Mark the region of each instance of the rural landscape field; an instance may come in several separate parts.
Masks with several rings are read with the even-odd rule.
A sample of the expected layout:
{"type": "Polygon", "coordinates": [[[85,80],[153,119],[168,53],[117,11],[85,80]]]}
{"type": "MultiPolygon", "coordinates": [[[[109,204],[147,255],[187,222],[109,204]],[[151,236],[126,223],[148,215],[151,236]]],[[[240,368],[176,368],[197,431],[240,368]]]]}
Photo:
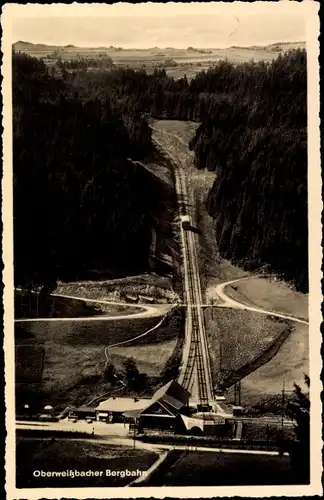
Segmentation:
{"type": "MultiPolygon", "coordinates": [[[[223,44],[195,46],[192,27],[185,27],[182,42],[173,46],[158,31],[146,26],[151,45],[122,44],[123,33],[108,44],[83,43],[54,43],[55,37],[43,35],[49,20],[34,21],[45,42],[39,43],[40,35],[25,40],[21,22],[17,22],[12,50],[15,359],[16,479],[17,488],[137,486],[230,486],[310,484],[310,413],[307,128],[307,56],[305,37],[270,37],[259,43],[235,43],[245,21],[234,15],[233,38],[223,44]],[[99,471],[136,470],[136,480],[116,473],[108,479],[99,471]],[[69,470],[98,471],[90,478],[63,474],[69,470]],[[57,476],[35,476],[35,471],[57,471],[57,476]]],[[[82,20],[88,30],[87,19],[71,21],[71,33],[82,20]]],[[[139,16],[135,31],[148,20],[139,16]]]]}
{"type": "Polygon", "coordinates": [[[223,49],[216,48],[202,49],[191,47],[180,49],[169,47],[164,48],[154,47],[147,49],[126,49],[119,47],[79,47],[71,45],[64,46],[37,44],[21,41],[14,43],[14,49],[18,52],[24,53],[34,57],[46,59],[49,65],[53,65],[59,59],[63,61],[83,61],[86,67],[88,61],[97,61],[96,67],[92,67],[93,72],[100,69],[100,61],[109,68],[109,63],[111,59],[111,67],[124,68],[129,68],[137,70],[145,70],[148,74],[153,73],[156,68],[165,68],[168,75],[176,79],[186,76],[189,81],[199,72],[211,68],[220,60],[226,60],[238,64],[253,61],[257,62],[262,61],[270,62],[281,53],[298,48],[305,48],[305,42],[287,43],[277,43],[267,46],[259,46],[243,47],[235,46],[223,49]]]}

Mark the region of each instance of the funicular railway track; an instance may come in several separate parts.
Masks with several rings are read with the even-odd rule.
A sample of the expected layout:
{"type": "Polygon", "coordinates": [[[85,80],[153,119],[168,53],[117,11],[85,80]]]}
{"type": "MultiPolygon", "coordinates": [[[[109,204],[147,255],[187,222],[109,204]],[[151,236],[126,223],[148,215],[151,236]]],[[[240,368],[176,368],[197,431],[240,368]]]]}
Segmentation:
{"type": "MultiPolygon", "coordinates": [[[[196,243],[196,235],[191,231],[184,231],[181,226],[182,235],[186,301],[187,307],[187,321],[186,325],[189,347],[188,356],[184,363],[183,375],[179,377],[184,387],[190,390],[194,382],[194,378],[197,377],[198,397],[197,403],[201,408],[206,409],[210,408],[213,400],[213,395],[211,374],[205,330],[204,319],[201,307],[202,302],[202,297],[199,273],[196,243]]],[[[179,207],[181,216],[188,214],[189,208],[185,201],[188,199],[188,189],[186,176],[180,167],[176,167],[176,175],[179,180],[179,188],[181,195],[183,201],[179,207]]]]}
{"type": "MultiPolygon", "coordinates": [[[[179,379],[179,383],[191,393],[196,382],[196,394],[191,394],[197,405],[198,410],[205,412],[213,409],[214,396],[207,342],[203,314],[201,305],[203,305],[196,245],[197,236],[193,231],[185,230],[181,222],[182,216],[189,216],[193,221],[194,215],[189,205],[192,200],[188,186],[186,174],[175,157],[164,149],[163,144],[154,138],[157,145],[163,149],[172,162],[174,170],[176,191],[178,199],[178,214],[180,226],[184,282],[184,301],[187,309],[186,320],[186,337],[179,379]]],[[[163,135],[163,131],[151,126],[153,130],[163,135]]]]}

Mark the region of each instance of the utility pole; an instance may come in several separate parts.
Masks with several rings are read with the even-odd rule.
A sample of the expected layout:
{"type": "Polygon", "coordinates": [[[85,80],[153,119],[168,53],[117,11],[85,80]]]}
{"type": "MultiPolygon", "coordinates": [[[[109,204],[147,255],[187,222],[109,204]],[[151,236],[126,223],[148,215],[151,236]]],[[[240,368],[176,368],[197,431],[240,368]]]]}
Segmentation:
{"type": "Polygon", "coordinates": [[[32,280],[28,286],[29,302],[29,317],[32,318],[32,295],[33,287],[33,283],[32,280]]]}
{"type": "Polygon", "coordinates": [[[39,290],[37,285],[36,290],[36,316],[38,319],[39,315],[39,290]]]}
{"type": "Polygon", "coordinates": [[[234,402],[235,406],[241,406],[241,381],[239,380],[234,386],[234,402]]]}
{"type": "Polygon", "coordinates": [[[211,306],[211,310],[212,318],[213,320],[214,314],[213,316],[214,308],[214,299],[212,296],[210,299],[211,306]]]}
{"type": "Polygon", "coordinates": [[[285,398],[285,382],[283,378],[282,398],[282,408],[281,421],[281,425],[283,428],[284,420],[284,414],[285,398]]]}

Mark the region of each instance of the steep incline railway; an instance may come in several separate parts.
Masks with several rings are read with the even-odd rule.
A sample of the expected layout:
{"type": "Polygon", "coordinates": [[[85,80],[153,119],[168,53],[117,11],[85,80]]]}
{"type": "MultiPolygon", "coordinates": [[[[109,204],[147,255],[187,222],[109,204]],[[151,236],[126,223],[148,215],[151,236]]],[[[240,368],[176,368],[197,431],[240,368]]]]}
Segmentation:
{"type": "MultiPolygon", "coordinates": [[[[173,163],[178,201],[178,213],[182,247],[182,252],[184,283],[184,297],[187,308],[186,323],[186,338],[183,355],[181,371],[178,382],[190,391],[199,411],[204,412],[212,411],[214,406],[214,397],[210,365],[203,313],[201,306],[203,302],[202,297],[196,243],[197,235],[191,230],[188,221],[192,220],[194,215],[190,206],[191,198],[185,173],[174,157],[168,152],[169,157],[173,163]]],[[[164,149],[161,143],[155,138],[156,144],[164,149]]]]}

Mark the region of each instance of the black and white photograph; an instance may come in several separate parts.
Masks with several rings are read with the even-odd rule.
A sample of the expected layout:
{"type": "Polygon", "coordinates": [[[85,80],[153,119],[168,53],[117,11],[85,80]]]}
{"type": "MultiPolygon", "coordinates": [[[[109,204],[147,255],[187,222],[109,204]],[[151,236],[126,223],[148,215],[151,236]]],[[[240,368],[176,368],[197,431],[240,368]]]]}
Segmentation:
{"type": "Polygon", "coordinates": [[[68,498],[266,496],[308,496],[322,493],[320,380],[321,364],[321,188],[319,138],[318,2],[281,0],[277,2],[254,2],[66,4],[6,4],[1,13],[3,65],[3,263],[5,327],[6,479],[8,499],[68,498]]]}

